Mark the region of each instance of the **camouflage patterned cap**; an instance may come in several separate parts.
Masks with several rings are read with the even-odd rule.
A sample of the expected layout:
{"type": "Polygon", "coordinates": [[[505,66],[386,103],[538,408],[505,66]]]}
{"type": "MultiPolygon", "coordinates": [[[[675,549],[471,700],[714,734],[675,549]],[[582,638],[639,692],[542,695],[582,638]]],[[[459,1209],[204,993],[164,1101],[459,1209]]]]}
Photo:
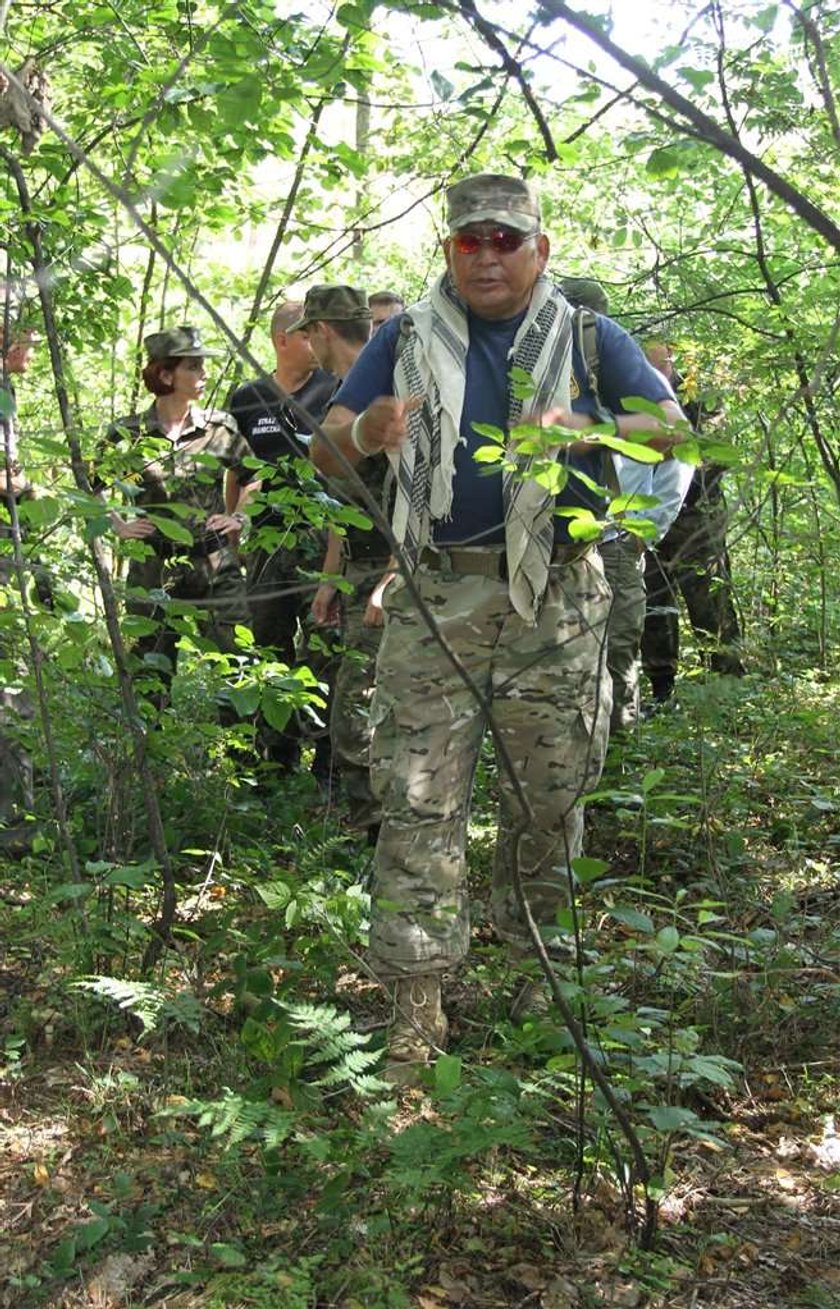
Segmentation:
{"type": "Polygon", "coordinates": [[[201,358],[217,356],[220,352],[207,349],[202,343],[199,329],[187,325],[150,334],[143,340],[150,361],[172,358],[201,358]]]}
{"type": "Polygon", "coordinates": [[[447,192],[447,214],[450,232],[456,232],[469,224],[493,221],[529,234],[540,229],[540,209],[538,197],[534,188],[524,180],[497,174],[485,173],[466,178],[450,187],[447,192]]]}
{"type": "Polygon", "coordinates": [[[570,304],[575,307],[582,306],[590,309],[599,314],[606,315],[609,311],[609,302],[605,290],[597,280],[589,278],[561,277],[559,284],[563,294],[570,304]]]}
{"type": "Polygon", "coordinates": [[[316,285],[307,292],[304,303],[302,316],[294,322],[286,329],[287,333],[292,333],[302,329],[314,322],[323,321],[371,321],[371,315],[366,292],[347,285],[316,285]]]}

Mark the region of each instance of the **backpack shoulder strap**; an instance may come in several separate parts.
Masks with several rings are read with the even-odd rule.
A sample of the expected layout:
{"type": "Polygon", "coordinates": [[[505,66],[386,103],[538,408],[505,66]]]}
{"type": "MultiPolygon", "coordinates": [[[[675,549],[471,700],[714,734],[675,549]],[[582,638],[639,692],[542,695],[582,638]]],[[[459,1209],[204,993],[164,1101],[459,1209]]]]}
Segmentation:
{"type": "Polygon", "coordinates": [[[611,417],[602,405],[599,388],[599,356],[598,347],[597,316],[595,312],[586,306],[580,305],[573,312],[573,339],[585,367],[587,388],[596,401],[596,416],[606,421],[611,417]]]}
{"type": "Polygon", "coordinates": [[[395,351],[394,362],[397,363],[407,346],[410,337],[414,329],[414,321],[409,313],[402,313],[399,317],[399,330],[395,345],[395,351]]]}
{"type": "MultiPolygon", "coordinates": [[[[580,305],[573,312],[573,341],[583,361],[586,372],[586,386],[595,401],[595,417],[600,422],[613,422],[613,416],[602,404],[599,388],[599,360],[597,326],[597,314],[587,306],[580,305]]],[[[601,477],[604,484],[613,496],[619,495],[619,485],[614,463],[610,451],[602,447],[602,468],[601,477]]]]}

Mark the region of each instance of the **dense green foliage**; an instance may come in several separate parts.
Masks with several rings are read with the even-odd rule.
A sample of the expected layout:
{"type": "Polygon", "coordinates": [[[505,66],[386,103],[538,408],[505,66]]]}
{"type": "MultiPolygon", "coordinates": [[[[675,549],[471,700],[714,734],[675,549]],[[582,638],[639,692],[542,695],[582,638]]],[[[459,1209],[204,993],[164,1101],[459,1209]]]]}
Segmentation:
{"type": "MultiPolygon", "coordinates": [[[[683,1151],[730,1148],[728,1114],[744,1068],[755,1074],[778,1046],[796,1061],[814,1060],[837,1017],[836,929],[823,906],[837,872],[835,690],[830,678],[840,619],[835,589],[840,461],[836,348],[839,243],[807,220],[800,199],[827,214],[838,192],[840,17],[829,5],[670,4],[663,42],[646,64],[717,127],[718,137],[588,44],[564,46],[563,5],[534,5],[509,32],[511,5],[354,3],[297,10],[261,3],[21,3],[3,9],[2,65],[14,72],[31,56],[51,81],[51,116],[29,154],[13,126],[0,127],[0,216],[11,306],[49,336],[17,394],[23,454],[38,495],[20,506],[26,556],[53,576],[55,606],[40,604],[28,575],[1,593],[0,676],[27,688],[37,713],[23,728],[39,777],[31,847],[22,858],[0,856],[13,942],[4,1074],[13,1094],[44,1061],[80,1060],[90,1122],[148,1140],[151,1173],[175,1157],[210,1200],[187,1220],[177,1167],[162,1193],[100,1159],[109,1177],[34,1261],[14,1256],[9,1304],[40,1303],[108,1251],[141,1256],[166,1236],[175,1287],[208,1287],[205,1305],[408,1305],[436,1230],[467,1228],[482,1250],[492,1189],[523,1199],[540,1232],[528,1255],[547,1259],[554,1213],[599,1192],[619,1225],[651,1244],[658,1203],[678,1185],[683,1151]],[[493,768],[482,767],[472,845],[476,945],[458,989],[454,1048],[429,1071],[428,1104],[409,1117],[375,1075],[384,1003],[364,966],[369,864],[305,777],[267,791],[253,759],[253,712],[319,714],[319,693],[310,672],[260,660],[243,628],[238,655],[220,656],[183,612],[183,659],[170,707],[152,732],[126,696],[120,635],[107,621],[110,583],[119,597],[125,560],[111,553],[106,516],[87,479],[109,420],[135,405],[142,335],[176,319],[196,322],[226,355],[213,380],[222,399],[235,377],[268,363],[266,325],[273,303],[319,280],[401,288],[410,301],[438,271],[443,189],[451,178],[487,167],[527,173],[540,182],[555,272],[596,275],[608,290],[614,315],[632,330],[673,340],[688,388],[721,408],[708,447],[727,459],[732,551],[750,675],[742,687],[706,680],[701,658],[687,645],[678,714],[660,717],[611,754],[568,916],[559,925],[577,949],[562,990],[616,1099],[604,1099],[556,1011],[517,1027],[505,1016],[510,966],[483,916],[493,819],[493,768]],[[152,1060],[153,1077],[109,1071],[121,1041],[152,1060]],[[726,147],[734,141],[782,182],[774,188],[726,147]],[[164,950],[152,948],[171,894],[164,950]],[[234,727],[217,722],[218,700],[234,711],[234,727]]],[[[671,1266],[647,1255],[627,1270],[672,1306],[671,1266]]],[[[285,503],[291,532],[326,521],[305,493],[285,503]]]]}

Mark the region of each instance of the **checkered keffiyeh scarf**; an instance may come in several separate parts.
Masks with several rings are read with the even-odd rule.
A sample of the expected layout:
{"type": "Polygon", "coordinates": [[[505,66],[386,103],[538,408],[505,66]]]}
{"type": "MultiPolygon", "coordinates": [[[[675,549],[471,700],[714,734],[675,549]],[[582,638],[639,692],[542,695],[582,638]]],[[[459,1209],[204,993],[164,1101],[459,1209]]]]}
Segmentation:
{"type": "MultiPolygon", "coordinates": [[[[447,273],[437,281],[428,300],[410,309],[411,327],[398,353],[394,375],[394,392],[399,398],[422,397],[422,405],[408,414],[408,436],[398,455],[393,456],[397,487],[393,529],[413,567],[430,540],[432,520],[445,519],[452,511],[454,460],[463,405],[469,340],[466,308],[452,286],[447,273]]],[[[516,456],[515,470],[503,473],[503,498],[510,597],[512,605],[524,620],[535,623],[547,584],[554,533],[553,497],[528,474],[534,458],[516,456]]],[[[531,376],[535,392],[525,402],[528,414],[540,414],[555,406],[569,407],[572,340],[572,314],[559,289],[543,276],[536,282],[526,317],[518,329],[509,359],[510,366],[521,368],[531,376]]],[[[510,429],[522,420],[523,402],[510,397],[507,415],[500,415],[499,425],[510,429]]]]}

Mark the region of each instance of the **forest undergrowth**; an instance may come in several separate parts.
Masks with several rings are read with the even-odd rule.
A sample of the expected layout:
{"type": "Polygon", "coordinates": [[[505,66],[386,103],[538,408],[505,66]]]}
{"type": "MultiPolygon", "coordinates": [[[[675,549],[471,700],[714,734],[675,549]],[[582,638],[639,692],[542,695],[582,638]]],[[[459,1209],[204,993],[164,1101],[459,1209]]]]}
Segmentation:
{"type": "Polygon", "coordinates": [[[304,776],[281,788],[256,788],[211,748],[208,810],[179,811],[177,778],[168,792],[170,826],[182,825],[178,925],[172,945],[150,976],[139,972],[152,902],[140,852],[123,864],[89,861],[84,894],[63,888],[48,838],[4,868],[2,902],[2,1190],[0,1305],[246,1309],[540,1306],[547,1309],[629,1306],[825,1309],[840,1304],[840,1138],[835,1133],[840,965],[835,709],[839,687],[821,673],[796,672],[767,678],[682,680],[677,703],[644,723],[628,742],[612,745],[601,787],[588,807],[586,857],[577,864],[574,906],[557,924],[565,949],[560,981],[648,1164],[642,1177],[625,1134],[590,1079],[555,1006],[514,1025],[507,1013],[516,978],[486,913],[494,831],[494,769],[488,754],[479,769],[471,848],[473,947],[466,965],[445,982],[453,1039],[420,1089],[395,1094],[375,1076],[388,1009],[364,962],[370,860],[304,776]]]}

